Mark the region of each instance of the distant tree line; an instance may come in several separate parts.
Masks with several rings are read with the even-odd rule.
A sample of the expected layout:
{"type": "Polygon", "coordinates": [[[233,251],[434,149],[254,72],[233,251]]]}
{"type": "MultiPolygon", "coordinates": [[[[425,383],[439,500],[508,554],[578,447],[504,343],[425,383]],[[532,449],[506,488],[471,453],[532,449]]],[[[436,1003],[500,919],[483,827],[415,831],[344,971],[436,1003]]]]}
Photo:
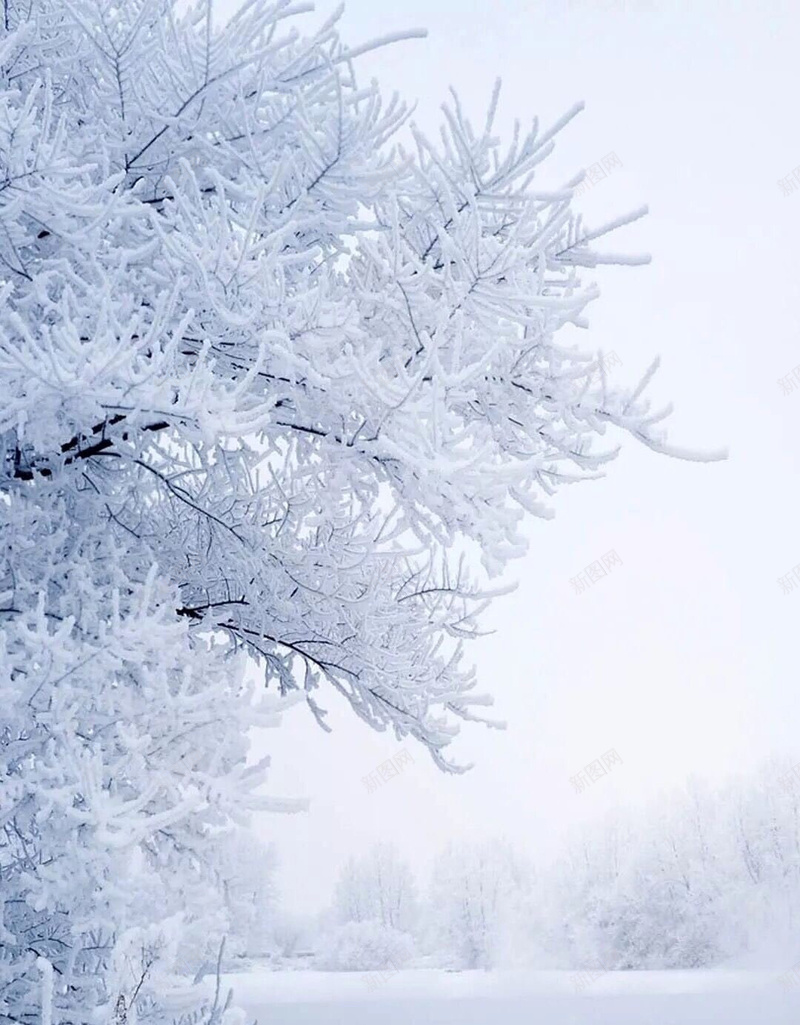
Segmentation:
{"type": "Polygon", "coordinates": [[[788,765],[768,764],[754,774],[713,787],[691,778],[683,788],[636,812],[616,813],[573,834],[552,864],[535,866],[535,860],[500,839],[481,842],[452,841],[435,859],[428,885],[421,888],[398,848],[381,843],[342,867],[330,910],[316,923],[314,944],[318,966],[354,970],[417,964],[462,969],[520,966],[554,968],[655,969],[708,967],[767,951],[789,964],[800,918],[800,784],[788,765]]]}

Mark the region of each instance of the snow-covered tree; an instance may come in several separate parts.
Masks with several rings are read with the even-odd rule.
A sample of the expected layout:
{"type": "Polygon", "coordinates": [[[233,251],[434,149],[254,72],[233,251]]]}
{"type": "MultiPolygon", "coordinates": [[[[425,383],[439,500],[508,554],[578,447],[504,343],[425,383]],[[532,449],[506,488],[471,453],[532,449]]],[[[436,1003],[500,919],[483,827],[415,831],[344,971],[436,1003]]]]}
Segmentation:
{"type": "Polygon", "coordinates": [[[236,830],[219,849],[218,862],[228,920],[228,953],[246,956],[257,956],[268,952],[273,947],[273,932],[277,910],[277,892],[274,878],[277,865],[277,856],[274,848],[246,830],[236,830]]]}
{"type": "Polygon", "coordinates": [[[562,483],[595,475],[616,451],[592,443],[614,427],[663,452],[669,449],[642,390],[610,384],[602,361],[568,343],[596,289],[580,284],[579,270],[626,259],[593,251],[593,242],[630,218],[588,231],[571,208],[573,181],[539,183],[541,165],[573,110],[549,130],[535,124],[501,148],[494,126],[496,93],[484,125],[474,129],[454,100],[437,146],[409,124],[405,106],[356,81],[354,63],[365,47],[347,47],[337,36],[336,18],[304,28],[302,0],[249,0],[225,25],[216,22],[213,4],[144,0],[4,0],[0,37],[0,877],[2,888],[0,987],[4,1013],[26,1024],[38,1016],[40,957],[53,966],[57,1019],[136,1003],[140,1020],[151,1006],[176,935],[200,918],[195,895],[209,876],[208,838],[244,816],[263,774],[247,762],[246,730],[300,699],[323,724],[319,688],[328,684],[371,726],[418,738],[442,767],[454,768],[444,749],[482,703],[461,643],[475,634],[489,591],[464,554],[478,545],[490,575],[523,551],[522,514],[549,515],[547,500],[562,483]],[[404,125],[412,132],[412,152],[391,143],[404,125]],[[245,673],[245,655],[261,668],[260,691],[245,673]]]}
{"type": "Polygon", "coordinates": [[[350,858],[341,870],[335,892],[335,916],[340,923],[373,921],[404,932],[412,932],[416,926],[418,913],[416,888],[411,868],[393,844],[377,843],[363,856],[350,858]]]}
{"type": "Polygon", "coordinates": [[[527,890],[526,873],[513,849],[505,842],[497,840],[474,843],[451,843],[439,855],[434,865],[427,909],[428,917],[429,939],[448,965],[461,968],[490,968],[509,959],[509,940],[515,932],[514,912],[527,890]]]}

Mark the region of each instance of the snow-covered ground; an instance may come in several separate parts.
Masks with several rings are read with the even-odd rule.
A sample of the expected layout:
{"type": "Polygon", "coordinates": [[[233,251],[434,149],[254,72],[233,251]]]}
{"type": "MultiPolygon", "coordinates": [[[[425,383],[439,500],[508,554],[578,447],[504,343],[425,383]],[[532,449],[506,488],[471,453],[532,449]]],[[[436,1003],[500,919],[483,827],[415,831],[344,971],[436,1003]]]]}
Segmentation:
{"type": "Polygon", "coordinates": [[[796,1025],[800,1020],[800,985],[785,986],[779,972],[694,971],[686,972],[611,972],[589,981],[572,972],[447,972],[428,970],[393,972],[389,977],[372,973],[330,973],[311,971],[275,971],[253,969],[223,977],[224,986],[234,988],[235,1003],[247,1010],[248,1022],[257,1019],[260,1025],[428,1025],[796,1025]]]}

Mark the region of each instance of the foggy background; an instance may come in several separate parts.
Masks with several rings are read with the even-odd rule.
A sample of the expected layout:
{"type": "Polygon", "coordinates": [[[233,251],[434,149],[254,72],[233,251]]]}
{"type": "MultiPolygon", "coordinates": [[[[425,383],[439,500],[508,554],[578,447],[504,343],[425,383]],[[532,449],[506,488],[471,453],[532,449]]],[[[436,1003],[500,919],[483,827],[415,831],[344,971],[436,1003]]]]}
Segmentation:
{"type": "MultiPolygon", "coordinates": [[[[476,766],[464,776],[443,776],[414,742],[371,732],[330,689],[319,692],[335,732],[323,735],[303,706],[287,714],[283,727],[257,738],[258,750],[273,755],[270,793],[311,798],[307,815],[261,817],[260,832],[279,846],[281,893],[288,908],[312,912],[327,902],[341,863],[377,840],[395,840],[424,877],[430,857],[452,837],[504,836],[546,861],[570,826],[680,786],[690,772],[716,780],[778,754],[799,762],[797,648],[800,589],[784,595],[777,581],[800,562],[797,531],[799,390],[785,396],[777,382],[800,364],[797,322],[800,188],[786,196],[777,183],[800,165],[796,125],[798,8],[790,2],[668,2],[664,0],[405,0],[401,3],[349,0],[340,29],[351,46],[400,28],[427,27],[428,39],[401,43],[358,60],[359,74],[420,103],[414,119],[431,135],[438,129],[440,105],[452,84],[475,122],[482,122],[495,76],[504,80],[498,125],[509,132],[515,117],[547,126],[580,99],[587,108],[562,134],[536,180],[540,187],[560,187],[578,171],[614,153],[620,164],[575,201],[591,227],[648,202],[650,216],[598,244],[599,249],[653,254],[650,267],[586,270],[583,283],[599,282],[603,294],[589,309],[590,331],[564,328],[563,341],[619,357],[609,373],[633,386],[657,353],[663,361],[649,394],[676,407],[669,424],[671,442],[702,450],[730,447],[729,461],[705,466],[660,457],[629,440],[604,480],[572,486],[555,498],[556,519],[529,524],[530,553],[511,568],[518,590],[495,604],[486,625],[497,632],[471,647],[482,689],[495,694],[494,714],[509,724],[504,733],[469,724],[448,753],[476,766]],[[623,761],[581,794],[569,778],[611,748],[623,761]],[[405,748],[414,761],[370,794],[362,779],[405,748]],[[570,580],[612,550],[622,561],[579,595],[570,580]]],[[[313,20],[329,15],[334,5],[321,1],[313,20]]]]}

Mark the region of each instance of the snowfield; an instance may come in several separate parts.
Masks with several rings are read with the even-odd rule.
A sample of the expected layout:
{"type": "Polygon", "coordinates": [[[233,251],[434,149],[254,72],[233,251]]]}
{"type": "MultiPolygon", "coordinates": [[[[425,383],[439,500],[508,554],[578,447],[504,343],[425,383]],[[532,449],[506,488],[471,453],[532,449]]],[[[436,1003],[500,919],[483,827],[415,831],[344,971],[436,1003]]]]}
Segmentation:
{"type": "Polygon", "coordinates": [[[784,986],[780,972],[689,971],[655,972],[609,972],[579,990],[577,972],[446,972],[434,970],[398,971],[387,977],[379,973],[252,970],[223,976],[224,986],[234,988],[234,1003],[246,1010],[248,1023],[255,1019],[262,1025],[333,1025],[529,1025],[796,1025],[800,1020],[800,985],[784,986]]]}

